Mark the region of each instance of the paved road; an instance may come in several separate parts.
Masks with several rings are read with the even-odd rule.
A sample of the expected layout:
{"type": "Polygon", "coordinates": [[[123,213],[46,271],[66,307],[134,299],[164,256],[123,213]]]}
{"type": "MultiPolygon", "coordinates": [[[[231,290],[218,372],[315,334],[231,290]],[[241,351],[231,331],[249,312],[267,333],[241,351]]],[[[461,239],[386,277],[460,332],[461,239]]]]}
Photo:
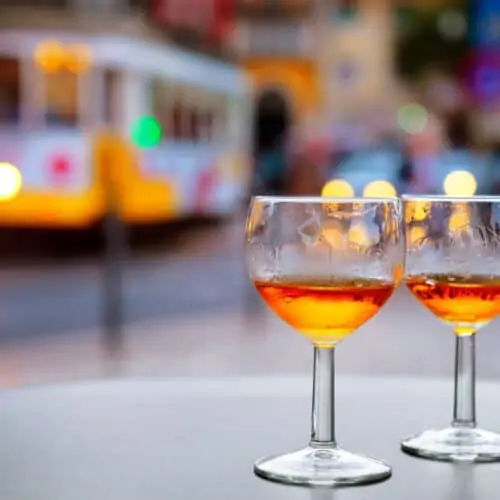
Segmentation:
{"type": "MultiPolygon", "coordinates": [[[[228,311],[241,307],[248,293],[249,286],[242,257],[243,250],[241,225],[199,228],[183,232],[173,245],[166,245],[152,251],[143,249],[129,256],[124,265],[124,300],[127,323],[160,317],[176,317],[193,313],[228,311]]],[[[55,261],[0,269],[0,340],[18,339],[62,332],[67,333],[100,326],[103,313],[104,281],[104,263],[97,255],[60,263],[55,261]]]]}
{"type": "MultiPolygon", "coordinates": [[[[62,266],[58,268],[2,272],[0,287],[0,339],[37,335],[86,329],[98,326],[102,316],[104,290],[102,269],[95,262],[80,265],[62,266]]],[[[124,297],[127,321],[135,321],[158,317],[172,317],[198,312],[232,310],[241,306],[246,278],[240,260],[232,256],[171,260],[165,262],[154,259],[130,261],[126,266],[124,285],[124,297]]]]}

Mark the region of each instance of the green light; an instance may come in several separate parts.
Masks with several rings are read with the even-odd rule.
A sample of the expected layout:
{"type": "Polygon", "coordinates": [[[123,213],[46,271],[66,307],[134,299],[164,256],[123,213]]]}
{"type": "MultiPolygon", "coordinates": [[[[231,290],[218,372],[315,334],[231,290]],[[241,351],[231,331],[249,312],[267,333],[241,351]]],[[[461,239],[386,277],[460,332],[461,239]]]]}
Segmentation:
{"type": "Polygon", "coordinates": [[[429,120],[429,114],[424,107],[416,103],[411,103],[401,107],[398,112],[398,123],[401,129],[410,134],[418,134],[423,132],[427,127],[429,120]]]}
{"type": "Polygon", "coordinates": [[[162,135],[161,127],[158,121],[152,117],[142,117],[133,124],[131,133],[132,139],[135,145],[140,148],[146,149],[154,147],[160,143],[162,135]]]}

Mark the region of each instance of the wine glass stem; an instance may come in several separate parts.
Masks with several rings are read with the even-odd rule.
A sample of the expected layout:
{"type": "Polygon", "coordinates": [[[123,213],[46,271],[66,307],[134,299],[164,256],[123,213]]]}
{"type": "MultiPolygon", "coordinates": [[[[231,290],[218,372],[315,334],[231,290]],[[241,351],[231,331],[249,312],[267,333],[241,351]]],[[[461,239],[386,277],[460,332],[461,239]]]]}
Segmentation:
{"type": "Polygon", "coordinates": [[[468,335],[456,335],[455,375],[454,412],[452,425],[455,427],[465,427],[472,428],[476,426],[475,397],[475,333],[468,335]]]}
{"type": "Polygon", "coordinates": [[[334,363],[335,347],[320,347],[314,346],[314,353],[313,395],[312,414],[312,426],[310,446],[318,448],[336,448],[335,431],[335,387],[335,368],[334,363]]]}

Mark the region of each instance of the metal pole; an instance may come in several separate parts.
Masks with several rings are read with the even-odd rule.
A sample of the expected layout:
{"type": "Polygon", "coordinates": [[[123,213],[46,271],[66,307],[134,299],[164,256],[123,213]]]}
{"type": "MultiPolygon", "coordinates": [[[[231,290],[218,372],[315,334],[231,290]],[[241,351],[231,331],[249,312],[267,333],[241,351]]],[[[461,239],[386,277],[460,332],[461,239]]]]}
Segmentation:
{"type": "Polygon", "coordinates": [[[103,158],[102,169],[105,182],[105,188],[107,203],[104,225],[104,238],[105,244],[104,259],[103,288],[104,295],[103,300],[103,321],[105,345],[111,355],[117,354],[123,347],[123,332],[124,314],[123,279],[126,254],[126,231],[119,210],[117,188],[113,174],[118,167],[116,157],[107,150],[103,158]]]}

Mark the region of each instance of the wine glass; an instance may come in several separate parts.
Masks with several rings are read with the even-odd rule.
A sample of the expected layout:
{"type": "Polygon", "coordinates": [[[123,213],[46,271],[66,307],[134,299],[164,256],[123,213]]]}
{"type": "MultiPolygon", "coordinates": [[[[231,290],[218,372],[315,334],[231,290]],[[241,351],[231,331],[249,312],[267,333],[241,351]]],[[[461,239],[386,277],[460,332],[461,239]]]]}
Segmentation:
{"type": "Polygon", "coordinates": [[[315,197],[254,197],[250,205],[246,228],[247,262],[250,276],[261,297],[274,313],[308,339],[314,345],[314,368],[312,430],[309,445],[301,450],[286,454],[262,459],[255,464],[254,470],[258,476],[283,483],[317,486],[355,485],[380,481],[391,476],[391,468],[384,462],[344,451],[337,444],[334,429],[334,355],[337,345],[376,314],[388,300],[402,277],[404,254],[404,236],[402,226],[402,206],[400,200],[393,198],[376,199],[356,198],[339,199],[315,197]]]}
{"type": "Polygon", "coordinates": [[[407,247],[405,281],[412,294],[437,317],[454,329],[456,339],[454,408],[451,426],[441,430],[430,430],[404,440],[401,444],[403,451],[413,455],[438,460],[475,462],[500,460],[500,435],[480,429],[476,426],[475,391],[475,346],[476,332],[500,314],[500,197],[486,197],[454,198],[443,196],[403,196],[407,247]]]}

